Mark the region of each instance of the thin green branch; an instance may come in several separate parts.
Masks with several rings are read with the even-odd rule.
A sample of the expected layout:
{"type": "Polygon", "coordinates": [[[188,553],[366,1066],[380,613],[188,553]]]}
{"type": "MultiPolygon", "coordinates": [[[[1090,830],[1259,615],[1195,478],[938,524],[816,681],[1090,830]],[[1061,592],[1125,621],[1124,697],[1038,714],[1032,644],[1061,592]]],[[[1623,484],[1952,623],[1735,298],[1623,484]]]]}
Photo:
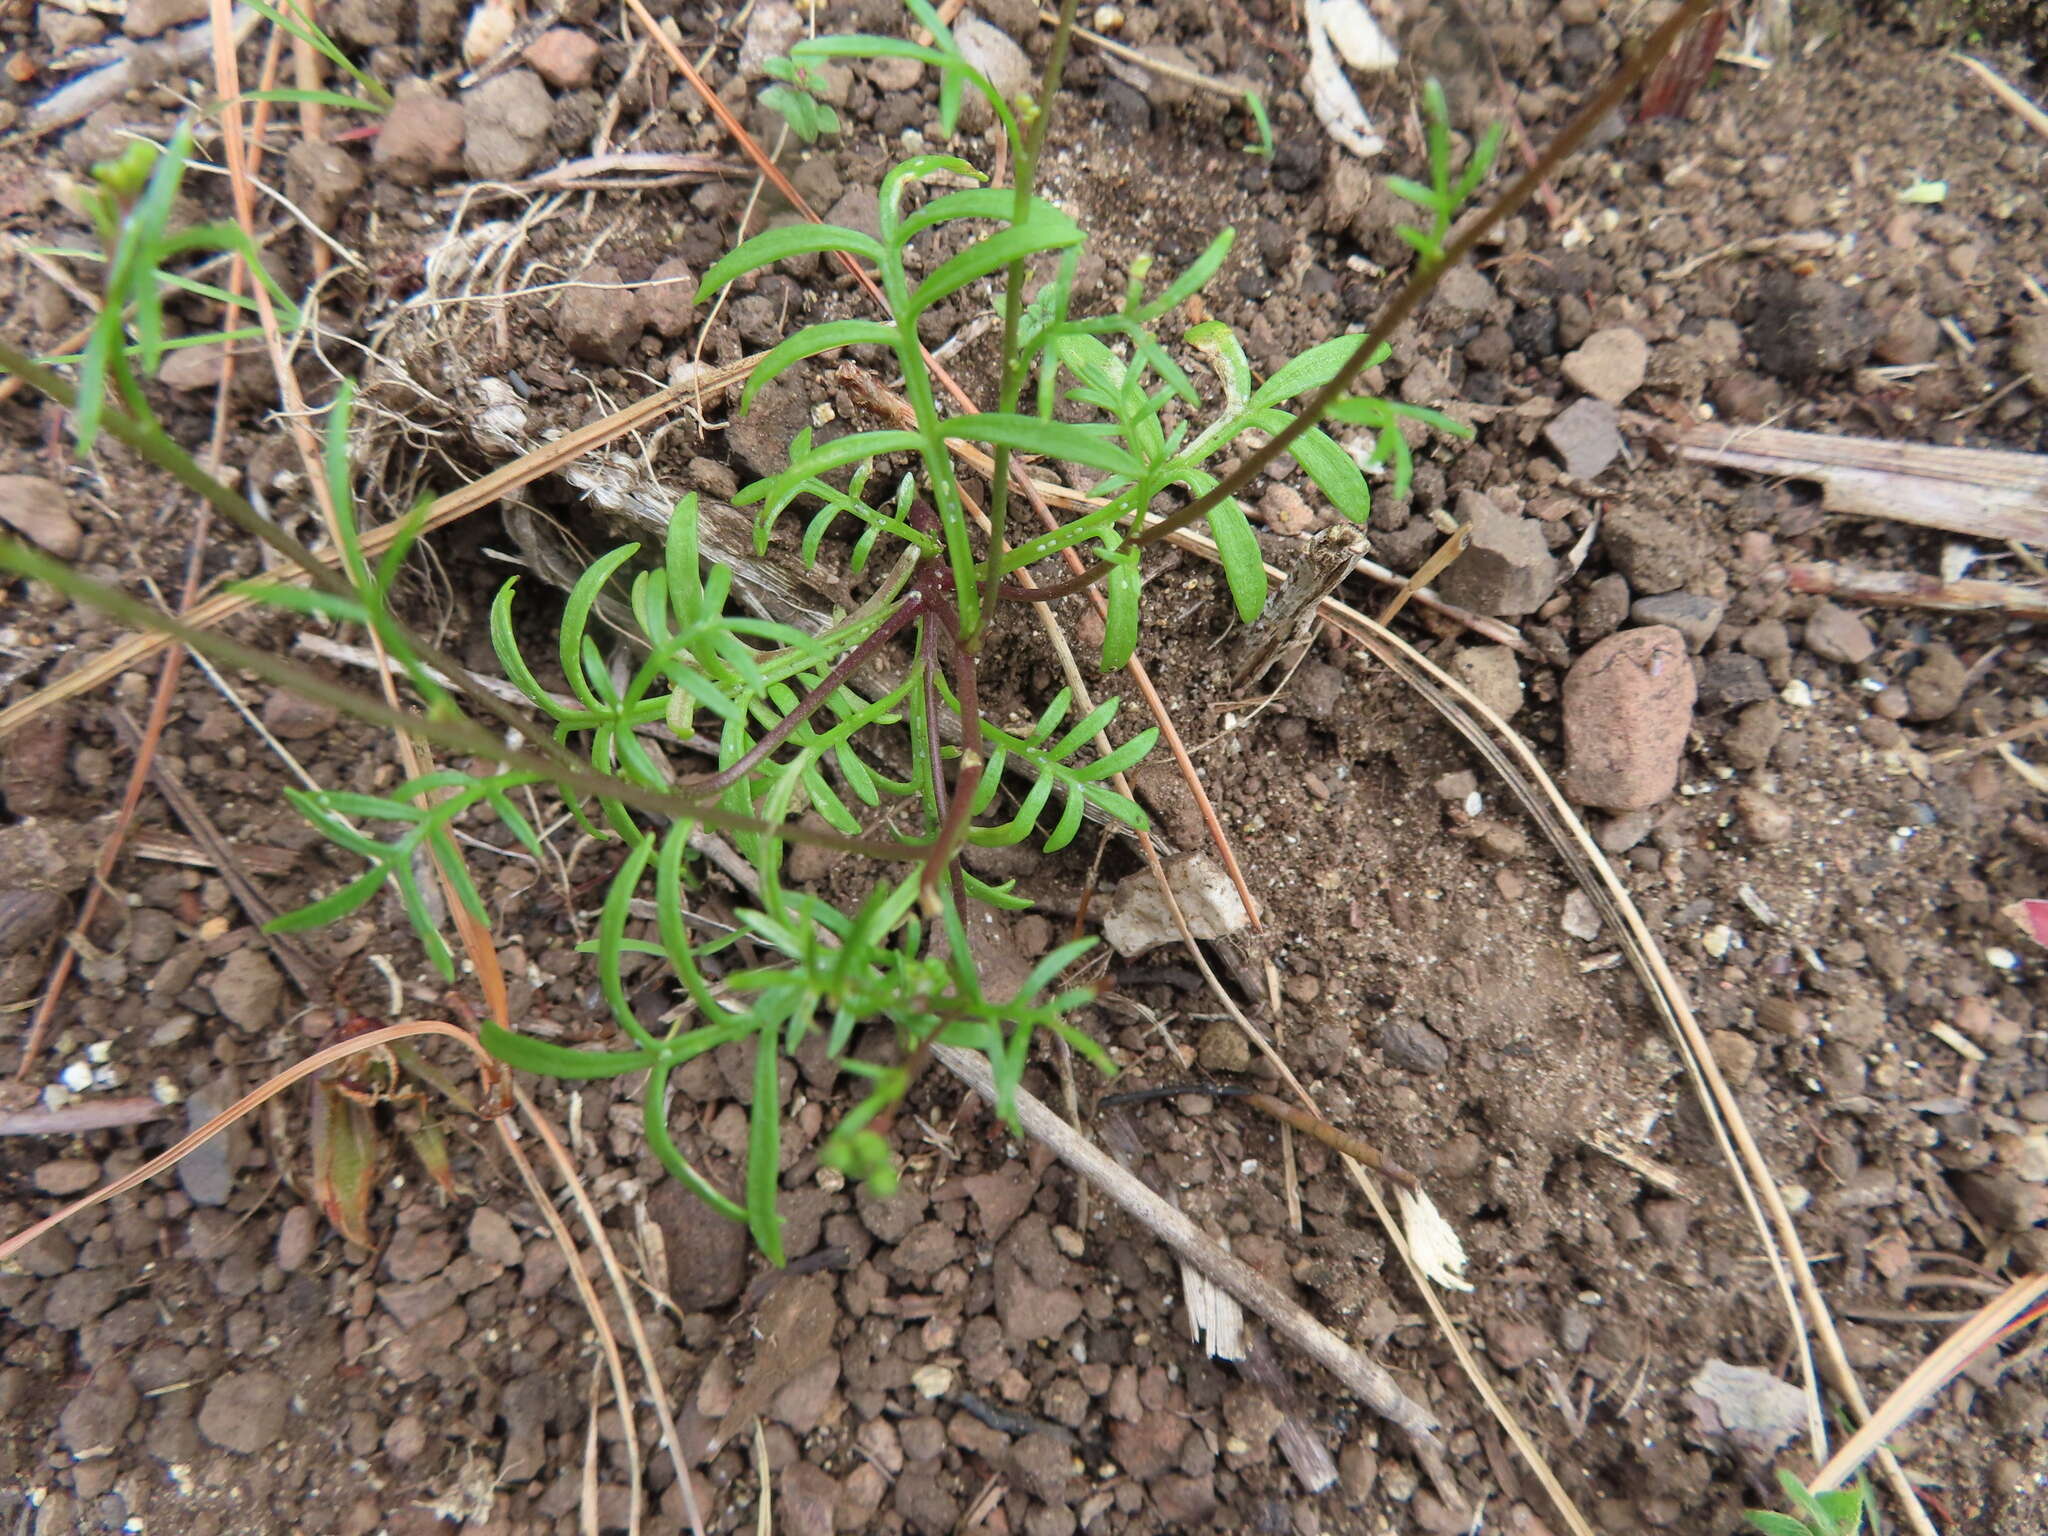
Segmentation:
{"type": "Polygon", "coordinates": [[[0,533],[0,568],[37,580],[137,630],[152,630],[230,666],[246,669],[315,703],[327,705],[364,723],[417,736],[447,750],[545,777],[567,793],[614,800],[649,814],[693,821],[725,831],[754,833],[897,862],[921,860],[927,846],[921,842],[885,843],[757,820],[684,795],[644,787],[622,777],[588,771],[532,751],[457,713],[419,714],[390,706],[383,700],[334,683],[315,672],[284,661],[272,653],[183,622],[88,577],[9,536],[0,533]]]}
{"type": "MultiPolygon", "coordinates": [[[[1347,392],[1376,349],[1421,306],[1445,271],[1465,258],[1485,235],[1520,208],[1673,46],[1678,38],[1709,9],[1715,0],[1685,0],[1506,190],[1452,239],[1438,262],[1419,262],[1406,283],[1359,343],[1348,361],[1286,426],[1243,460],[1237,469],[1170,516],[1148,523],[1132,541],[1141,547],[1154,544],[1195,522],[1246,487],[1304,434],[1317,425],[1347,392]]],[[[1100,560],[1070,580],[1038,588],[1038,600],[1045,601],[1082,591],[1111,575],[1115,564],[1100,560]]]]}
{"type": "MultiPolygon", "coordinates": [[[[1014,170],[1013,226],[1023,224],[1029,213],[1040,157],[1047,137],[1075,21],[1078,0],[1063,0],[1035,107],[1018,150],[1014,170]]],[[[963,613],[962,645],[969,656],[978,655],[986,629],[999,604],[1010,497],[1010,446],[1001,442],[994,445],[986,568],[979,608],[970,615],[963,613]]],[[[1015,413],[1030,364],[1018,344],[1028,270],[1026,260],[1013,261],[1006,274],[1001,340],[1002,373],[997,411],[1015,413]]]]}

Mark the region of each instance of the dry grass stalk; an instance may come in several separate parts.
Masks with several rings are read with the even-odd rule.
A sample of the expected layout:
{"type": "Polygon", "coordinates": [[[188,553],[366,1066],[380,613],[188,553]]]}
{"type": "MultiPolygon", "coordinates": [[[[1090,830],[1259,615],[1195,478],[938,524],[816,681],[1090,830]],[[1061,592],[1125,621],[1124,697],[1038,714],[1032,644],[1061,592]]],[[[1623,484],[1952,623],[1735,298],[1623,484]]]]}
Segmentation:
{"type": "MultiPolygon", "coordinates": [[[[756,359],[745,358],[727,368],[707,368],[701,376],[671,385],[541,447],[438,499],[425,520],[424,532],[442,528],[544,476],[556,473],[576,458],[637,429],[685,403],[694,392],[716,390],[745,377],[756,359]]],[[[52,707],[95,689],[174,642],[159,633],[147,633],[125,639],[22,702],[0,712],[0,740],[52,707]]],[[[181,617],[197,628],[212,628],[258,605],[257,600],[232,592],[209,598],[181,617]]],[[[363,531],[361,542],[365,556],[373,559],[387,549],[400,524],[397,520],[363,531]]],[[[303,586],[305,573],[286,567],[270,574],[274,581],[303,586]]]]}
{"type": "MultiPolygon", "coordinates": [[[[1066,1124],[1054,1110],[1020,1088],[1015,1096],[1015,1108],[1023,1129],[1097,1186],[1138,1222],[1331,1372],[1378,1414],[1405,1432],[1420,1451],[1442,1456],[1433,1415],[1402,1392],[1391,1376],[1317,1321],[1248,1265],[1214,1244],[1191,1220],[1066,1124]]],[[[995,1101],[995,1084],[986,1062],[971,1052],[939,1044],[932,1056],[990,1103],[995,1101]]]]}
{"type": "Polygon", "coordinates": [[[215,1115],[165,1151],[126,1174],[99,1187],[0,1242],[0,1260],[7,1259],[55,1227],[167,1171],[201,1145],[294,1084],[353,1055],[404,1040],[438,1035],[457,1040],[471,1053],[487,1080],[494,1080],[502,1070],[484,1051],[473,1035],[445,1021],[412,1021],[385,1027],[327,1047],[283,1069],[215,1115]]]}
{"type": "Polygon", "coordinates": [[[2048,1274],[2037,1273],[2017,1280],[1934,1349],[1829,1460],[1811,1485],[1816,1492],[1838,1487],[1854,1475],[1857,1469],[1967,1365],[1976,1354],[1995,1343],[2001,1334],[2048,1293],[2048,1274]]]}

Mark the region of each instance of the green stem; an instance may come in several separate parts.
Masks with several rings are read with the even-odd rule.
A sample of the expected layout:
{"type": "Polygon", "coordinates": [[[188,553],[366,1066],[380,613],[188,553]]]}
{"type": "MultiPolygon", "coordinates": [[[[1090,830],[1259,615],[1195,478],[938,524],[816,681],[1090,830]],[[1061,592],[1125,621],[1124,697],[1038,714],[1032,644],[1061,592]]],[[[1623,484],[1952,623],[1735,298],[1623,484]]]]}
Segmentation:
{"type": "MultiPolygon", "coordinates": [[[[307,572],[314,586],[335,595],[352,595],[351,589],[333,567],[320,560],[310,549],[258,512],[250,502],[208,472],[166,433],[146,410],[131,413],[106,411],[102,423],[107,431],[197,495],[242,531],[270,546],[307,572]]],[[[25,353],[0,341],[0,373],[12,374],[68,412],[76,411],[77,391],[67,380],[33,362],[25,353]]],[[[115,384],[126,400],[130,394],[122,379],[128,374],[125,360],[116,352],[114,362],[115,384]]]]}
{"type": "MultiPolygon", "coordinates": [[[[310,585],[329,594],[371,601],[375,594],[356,591],[341,571],[258,511],[247,499],[207,471],[158,424],[123,358],[116,353],[112,381],[122,396],[137,405],[132,411],[106,409],[101,420],[105,430],[202,499],[243,532],[278,551],[306,574],[310,585]]],[[[439,648],[401,628],[399,632],[412,653],[452,681],[470,702],[534,743],[538,752],[554,765],[552,771],[574,766],[575,759],[532,719],[481,687],[469,670],[439,648]]],[[[76,410],[77,394],[70,382],[42,367],[13,346],[0,341],[0,372],[14,375],[70,413],[76,410]]],[[[138,626],[163,629],[161,622],[138,626]]],[[[398,621],[387,613],[386,620],[396,627],[398,621]]]]}
{"type": "MultiPolygon", "coordinates": [[[[1036,110],[1016,150],[1012,226],[1023,224],[1028,217],[1040,158],[1048,132],[1074,25],[1077,0],[1061,0],[1058,21],[1041,81],[1036,110]]],[[[962,613],[962,647],[969,656],[978,654],[989,619],[996,610],[1002,578],[1010,494],[1010,449],[1005,443],[994,446],[991,480],[990,528],[983,588],[978,611],[962,613]]],[[[1006,274],[1001,351],[1003,366],[997,411],[1007,414],[1015,413],[1028,368],[1017,344],[1023,309],[1028,264],[1021,259],[1011,264],[1006,274]]]]}
{"type": "Polygon", "coordinates": [[[97,581],[7,535],[0,534],[0,568],[34,579],[137,630],[154,631],[232,667],[243,668],[314,703],[325,704],[368,725],[409,733],[453,753],[503,763],[508,769],[538,775],[564,793],[612,799],[642,811],[730,831],[756,833],[897,862],[922,860],[928,845],[922,842],[884,843],[751,818],[683,795],[642,786],[624,778],[565,763],[512,743],[485,726],[460,715],[419,714],[332,682],[314,671],[282,660],[274,653],[183,622],[97,581]]]}
{"type": "MultiPolygon", "coordinates": [[[[1649,38],[1505,192],[1451,241],[1438,261],[1421,263],[1341,368],[1288,425],[1243,460],[1238,469],[1167,518],[1148,523],[1132,541],[1140,547],[1153,544],[1197,521],[1226,499],[1237,495],[1298,439],[1322,420],[1331,406],[1345,395],[1376,349],[1424,302],[1445,270],[1463,260],[1488,232],[1522,206],[1675,43],[1678,37],[1704,14],[1716,0],[1686,0],[1649,38]]],[[[1068,581],[1039,587],[1034,596],[1041,602],[1079,592],[1106,578],[1114,566],[1100,560],[1068,581]]]]}

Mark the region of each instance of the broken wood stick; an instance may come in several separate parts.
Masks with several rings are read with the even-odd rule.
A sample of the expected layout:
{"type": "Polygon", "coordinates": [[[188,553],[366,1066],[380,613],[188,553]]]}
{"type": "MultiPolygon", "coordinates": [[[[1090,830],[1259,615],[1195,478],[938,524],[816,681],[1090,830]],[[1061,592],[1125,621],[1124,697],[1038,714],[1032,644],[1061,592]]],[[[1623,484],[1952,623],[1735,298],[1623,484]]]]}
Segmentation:
{"type": "Polygon", "coordinates": [[[2020,619],[2035,620],[2048,619],[2048,590],[2020,584],[1967,578],[1949,581],[1920,572],[1887,572],[1828,562],[1786,564],[1778,569],[1789,591],[1828,596],[1847,602],[1898,607],[1912,607],[1949,612],[2003,612],[2020,619]]]}
{"type": "Polygon", "coordinates": [[[2048,544],[2048,456],[1999,450],[1944,447],[1805,433],[1772,428],[1704,425],[1680,428],[1672,438],[1682,459],[1766,475],[1819,482],[1824,510],[1905,522],[1988,540],[2048,544]]]}
{"type": "MultiPolygon", "coordinates": [[[[1024,1130],[1097,1186],[1132,1217],[1333,1374],[1385,1419],[1407,1433],[1424,1459],[1441,1458],[1435,1420],[1428,1410],[1403,1393],[1390,1374],[1295,1304],[1262,1275],[1209,1239],[1186,1215],[1162,1199],[1106,1153],[1082,1137],[1048,1106],[1020,1088],[1014,1094],[1014,1108],[1024,1130]]],[[[992,1105],[997,1099],[991,1068],[981,1055],[952,1046],[934,1045],[931,1055],[992,1105]]]]}

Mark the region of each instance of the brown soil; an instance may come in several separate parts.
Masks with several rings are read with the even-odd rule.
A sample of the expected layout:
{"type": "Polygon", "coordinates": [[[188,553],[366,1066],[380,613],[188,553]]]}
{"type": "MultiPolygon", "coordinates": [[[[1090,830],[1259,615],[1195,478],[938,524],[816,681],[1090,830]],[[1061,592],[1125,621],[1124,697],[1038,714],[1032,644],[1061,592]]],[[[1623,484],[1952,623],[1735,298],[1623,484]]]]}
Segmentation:
{"type": "MultiPolygon", "coordinates": [[[[2043,889],[2048,834],[2026,782],[1989,754],[1943,761],[1940,750],[2035,717],[2042,661],[2033,630],[1996,617],[1870,611],[1868,658],[1837,661],[1839,623],[1766,578],[1784,557],[1933,571],[1942,535],[1820,512],[1805,486],[1762,485],[1675,461],[1649,429],[1718,415],[1809,430],[2040,451],[2048,424],[2012,353],[2048,276],[2043,144],[1940,53],[1853,18],[1787,68],[1722,67],[1681,121],[1615,126],[1481,262],[1401,337],[1379,385],[1473,419],[1474,448],[1427,442],[1411,499],[1375,509],[1374,553],[1405,572],[1438,541],[1429,514],[1473,491],[1538,519],[1560,557],[1603,515],[1585,564],[1527,619],[1519,727],[1559,762],[1561,670],[1639,598],[1673,587],[1703,602],[1702,693],[1676,795],[1635,820],[1600,821],[1788,1192],[1868,1393],[1879,1398],[2001,1280],[2048,1264],[2040,1216],[2048,1076],[2038,955],[1998,913],[2043,889]],[[1559,359],[1601,326],[1630,326],[1651,344],[1626,458],[1589,486],[1562,478],[1537,429],[1574,394],[1559,359]],[[1921,178],[1948,181],[1939,206],[1897,200],[1921,178]]],[[[1425,707],[1362,658],[1320,648],[1270,708],[1220,705],[1229,612],[1214,574],[1188,559],[1158,569],[1143,645],[1259,897],[1286,1008],[1270,1023],[1329,1114],[1421,1172],[1472,1250],[1477,1291],[1453,1302],[1508,1398],[1601,1530],[1732,1530],[1774,1464],[1710,1430],[1689,1385],[1710,1360],[1796,1375],[1786,1318],[1672,1046],[1609,944],[1563,931],[1568,884],[1540,839],[1425,707]]],[[[636,1130],[637,1084],[539,1085],[627,1255],[660,1295],[647,1321],[694,1448],[736,1423],[700,1472],[716,1529],[754,1528],[753,1411],[764,1411],[779,1530],[949,1533],[994,1479],[985,1530],[1445,1531],[1454,1528],[1397,1439],[1300,1360],[1282,1357],[1294,1402],[1342,1471],[1329,1492],[1305,1495],[1276,1450],[1273,1396],[1195,1350],[1166,1253],[936,1075],[898,1124],[904,1191],[877,1203],[818,1170],[814,1141],[848,1094],[812,1063],[789,1081],[788,1251],[808,1272],[770,1281],[742,1237],[665,1183],[636,1130]]],[[[346,1244],[308,1205],[303,1095],[37,1246],[0,1276],[0,1483],[20,1531],[572,1533],[579,1514],[597,1354],[565,1265],[484,1126],[445,1121],[461,1194],[449,1200],[392,1151],[370,1214],[377,1251],[346,1244]]],[[[1261,368],[1370,317],[1402,259],[1391,199],[1319,142],[1286,7],[1130,3],[1126,31],[1268,87],[1281,154],[1246,157],[1240,116],[1146,94],[1082,48],[1046,181],[1092,230],[1106,296],[1144,252],[1177,269],[1225,222],[1240,239],[1205,299],[1261,368]]],[[[726,361],[858,299],[818,271],[766,276],[697,336],[620,328],[629,293],[542,294],[401,316],[461,185],[401,186],[350,141],[369,182],[337,205],[335,233],[364,263],[328,288],[326,362],[348,370],[371,338],[422,387],[376,391],[377,476],[443,489],[495,462],[472,434],[486,379],[516,380],[533,439],[644,393],[676,357],[726,361]]],[[[104,1055],[100,1092],[155,1093],[181,1107],[143,1128],[1,1144],[0,1230],[17,1231],[64,1191],[129,1168],[332,1029],[338,1000],[289,986],[216,868],[127,855],[31,1085],[104,1055]]],[[[1275,1128],[1222,1100],[1187,1099],[1134,1114],[1145,1161],[1193,1215],[1385,1364],[1442,1418],[1456,1472],[1496,1530],[1561,1528],[1463,1380],[1358,1198],[1317,1147],[1300,1152],[1301,1231],[1289,1229],[1275,1128]]],[[[2048,1380],[2028,1340],[1978,1361],[1892,1444],[1948,1529],[2030,1536],[2048,1526],[2048,1380]]],[[[0,884],[79,894],[128,767],[106,709],[147,707],[139,672],[6,745],[0,884]]],[[[354,874],[281,800],[287,772],[204,676],[187,665],[162,751],[281,908],[354,874]]],[[[1412,29],[1410,60],[1445,74],[1460,112],[1492,113],[1504,74],[1533,141],[1557,129],[1618,43],[1598,6],[1481,0],[1412,29]]],[[[602,262],[633,284],[674,256],[699,273],[735,236],[746,181],[566,197],[524,232],[501,287],[536,288],[602,262]]],[[[0,469],[69,485],[89,570],[177,589],[190,505],[114,449],[74,462],[51,415],[22,397],[0,408],[0,469]]],[[[604,1007],[573,944],[609,854],[559,830],[572,874],[476,853],[523,1025],[564,1038],[602,1038],[604,1007]]],[[[582,153],[609,103],[633,149],[732,153],[666,71],[619,86],[632,50],[590,5],[565,20],[604,44],[589,93],[559,89],[537,169],[582,153]]],[[[860,409],[820,366],[726,427],[677,418],[650,450],[663,483],[726,494],[805,418],[860,425],[860,409]]],[[[1134,1085],[1180,1078],[1160,1039],[1201,1040],[1214,1005],[1170,950],[1122,967],[1092,1024],[1134,1085]]],[[[84,245],[55,188],[131,127],[170,120],[161,86],[46,141],[0,150],[0,218],[30,242],[84,245]]],[[[936,140],[932,91],[882,90],[856,70],[837,146],[790,159],[808,194],[866,197],[910,130],[936,140]]],[[[509,539],[489,513],[437,538],[412,601],[460,656],[487,664],[482,615],[509,539]]],[[[103,621],[15,585],[0,638],[8,704],[114,640],[103,621]]],[[[387,787],[400,772],[381,734],[326,718],[231,679],[322,784],[387,787]]],[[[454,68],[455,11],[370,3],[328,18],[345,43],[393,77],[454,68]]],[[[361,1009],[383,1001],[364,954],[391,955],[417,1015],[440,1016],[442,990],[391,908],[307,948],[361,1009]]],[[[679,1084],[677,1140],[727,1177],[749,1066],[713,1058],[679,1084]]],[[[228,453],[288,520],[312,515],[256,392],[228,453]]],[[[62,290],[17,264],[7,333],[50,348],[81,316],[62,290]]],[[[0,957],[1,1003],[25,1020],[62,918],[47,916],[0,957]]],[[[992,714],[1044,700],[1052,658],[1022,627],[991,682],[992,714]]],[[[1420,170],[1406,73],[1366,92],[1400,173],[1420,170]]],[[[1019,870],[1054,912],[1080,904],[1093,846],[1019,870]]],[[[600,1526],[624,1528],[624,1430],[597,1414],[600,1526]]],[[[734,101],[736,36],[686,11],[676,21],[734,101]]],[[[566,485],[534,495],[588,547],[616,536],[566,485]]],[[[212,389],[162,397],[180,439],[203,444],[212,389]]],[[[655,1531],[679,1529],[679,1491],[649,1438],[655,1531]]],[[[1169,836],[1201,842],[1158,768],[1143,780],[1169,836]]],[[[819,30],[895,26],[892,6],[825,8],[819,30]]],[[[992,394],[986,335],[953,360],[971,391],[992,394]]],[[[466,230],[535,206],[526,194],[463,206],[466,230]]],[[[182,828],[154,795],[141,813],[159,854],[182,828]]],[[[216,537],[206,571],[221,580],[255,568],[216,537]]],[[[291,288],[311,277],[304,239],[277,242],[291,288]]],[[[1053,928],[1026,918],[999,938],[1032,953],[1053,928]]],[[[37,58],[76,37],[46,9],[37,58]]],[[[933,343],[977,318],[965,305],[937,312],[933,343]]],[[[236,631],[283,648],[290,631],[272,619],[236,631]]]]}

